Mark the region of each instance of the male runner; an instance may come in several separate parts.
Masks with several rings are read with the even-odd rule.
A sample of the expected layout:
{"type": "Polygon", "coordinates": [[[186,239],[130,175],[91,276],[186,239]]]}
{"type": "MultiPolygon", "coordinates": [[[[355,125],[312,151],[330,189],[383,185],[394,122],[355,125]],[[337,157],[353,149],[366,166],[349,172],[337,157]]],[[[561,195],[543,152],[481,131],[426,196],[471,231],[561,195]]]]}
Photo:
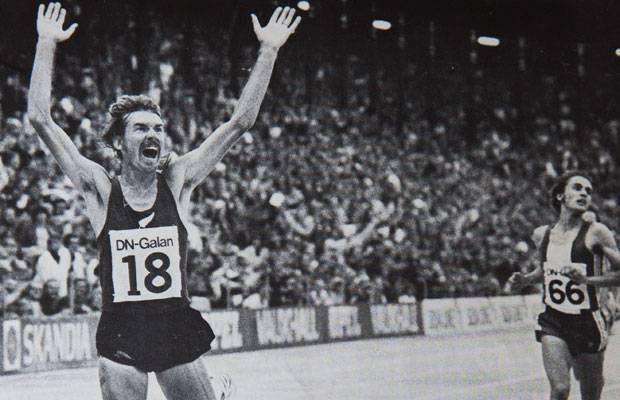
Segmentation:
{"type": "Polygon", "coordinates": [[[122,176],[113,179],[100,165],[85,158],[63,130],[54,122],[50,111],[53,62],[57,44],[71,38],[77,27],[77,23],[63,30],[66,12],[58,2],[39,6],[37,21],[38,40],[28,98],[28,116],[35,129],[85,201],[90,222],[96,233],[100,256],[100,277],[103,294],[103,310],[97,332],[100,381],[103,399],[147,399],[147,372],[153,371],[167,399],[217,399],[200,356],[210,348],[213,332],[198,312],[189,307],[186,277],[187,225],[192,191],[205,179],[231,146],[254,124],[268,85],[278,51],[299,24],[301,17],[294,18],[295,10],[288,7],[276,9],[267,25],[261,28],[256,16],[252,15],[253,28],[261,45],[258,58],[230,120],[218,128],[196,149],[168,163],[163,172],[156,172],[164,151],[165,130],[159,107],[147,96],[123,96],[109,109],[112,119],[104,137],[122,157],[122,176]]]}
{"type": "Polygon", "coordinates": [[[603,371],[604,353],[607,343],[611,321],[610,314],[606,304],[608,297],[605,289],[600,289],[593,285],[609,286],[620,283],[617,272],[606,271],[605,257],[617,269],[620,265],[619,253],[612,233],[606,226],[598,222],[592,222],[584,216],[591,204],[592,186],[591,181],[584,173],[572,172],[559,178],[551,193],[551,202],[559,217],[555,224],[536,228],[532,236],[540,255],[540,266],[528,274],[515,273],[510,279],[515,287],[543,281],[545,311],[539,315],[536,338],[542,345],[543,364],[551,387],[550,400],[568,400],[570,388],[570,372],[572,367],[579,382],[582,400],[599,400],[604,382],[603,371]]]}

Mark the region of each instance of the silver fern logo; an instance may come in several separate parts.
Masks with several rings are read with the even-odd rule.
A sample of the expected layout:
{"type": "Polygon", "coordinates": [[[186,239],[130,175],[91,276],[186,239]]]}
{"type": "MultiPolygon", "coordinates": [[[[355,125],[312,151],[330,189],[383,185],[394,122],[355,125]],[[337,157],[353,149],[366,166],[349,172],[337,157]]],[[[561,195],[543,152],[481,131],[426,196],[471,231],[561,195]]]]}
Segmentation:
{"type": "Polygon", "coordinates": [[[155,214],[154,212],[142,219],[138,222],[141,229],[145,227],[153,220],[155,214]]]}

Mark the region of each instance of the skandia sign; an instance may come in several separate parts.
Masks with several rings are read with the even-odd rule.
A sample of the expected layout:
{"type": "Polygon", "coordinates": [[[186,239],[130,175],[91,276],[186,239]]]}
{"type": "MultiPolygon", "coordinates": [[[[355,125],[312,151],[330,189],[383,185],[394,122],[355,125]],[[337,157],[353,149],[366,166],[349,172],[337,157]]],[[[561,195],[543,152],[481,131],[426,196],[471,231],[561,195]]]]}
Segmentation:
{"type": "Polygon", "coordinates": [[[92,333],[88,320],[61,321],[39,321],[17,320],[3,321],[3,371],[34,370],[41,370],[50,369],[50,365],[59,363],[66,364],[81,363],[94,359],[94,350],[91,343],[92,333]]]}
{"type": "Polygon", "coordinates": [[[2,329],[3,337],[2,335],[3,363],[3,372],[18,371],[21,367],[21,320],[4,320],[2,329]]]}

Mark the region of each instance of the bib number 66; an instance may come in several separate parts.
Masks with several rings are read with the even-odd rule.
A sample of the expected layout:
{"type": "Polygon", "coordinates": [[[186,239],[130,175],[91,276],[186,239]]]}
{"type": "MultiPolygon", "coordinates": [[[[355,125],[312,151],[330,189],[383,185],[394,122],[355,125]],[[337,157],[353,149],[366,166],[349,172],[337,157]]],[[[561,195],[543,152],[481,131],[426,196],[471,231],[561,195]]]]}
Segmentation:
{"type": "Polygon", "coordinates": [[[557,279],[549,281],[549,294],[552,301],[556,304],[561,304],[568,300],[568,302],[574,305],[578,305],[582,303],[585,299],[585,295],[576,282],[570,281],[567,283],[565,288],[563,288],[563,282],[557,279]]]}

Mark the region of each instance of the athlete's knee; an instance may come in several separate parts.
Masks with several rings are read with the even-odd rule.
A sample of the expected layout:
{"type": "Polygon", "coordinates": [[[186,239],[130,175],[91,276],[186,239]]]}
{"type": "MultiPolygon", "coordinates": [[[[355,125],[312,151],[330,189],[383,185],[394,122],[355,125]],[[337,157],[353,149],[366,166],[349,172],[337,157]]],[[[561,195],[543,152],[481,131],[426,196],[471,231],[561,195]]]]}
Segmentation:
{"type": "Polygon", "coordinates": [[[551,384],[551,400],[567,400],[569,396],[570,390],[570,383],[564,382],[556,382],[551,384]]]}

